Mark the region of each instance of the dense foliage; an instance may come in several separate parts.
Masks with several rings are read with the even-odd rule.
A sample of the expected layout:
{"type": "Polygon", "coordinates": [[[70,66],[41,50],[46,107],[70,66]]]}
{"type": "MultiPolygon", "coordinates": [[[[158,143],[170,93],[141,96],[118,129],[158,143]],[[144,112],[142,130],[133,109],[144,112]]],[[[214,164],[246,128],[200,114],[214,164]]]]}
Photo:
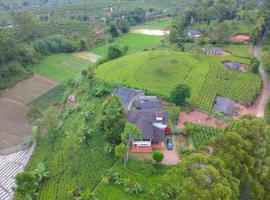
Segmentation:
{"type": "Polygon", "coordinates": [[[32,53],[32,51],[19,44],[8,34],[2,31],[0,31],[0,89],[2,89],[9,86],[14,84],[19,80],[21,80],[25,78],[30,75],[31,72],[31,68],[34,63],[34,59],[32,53]]]}

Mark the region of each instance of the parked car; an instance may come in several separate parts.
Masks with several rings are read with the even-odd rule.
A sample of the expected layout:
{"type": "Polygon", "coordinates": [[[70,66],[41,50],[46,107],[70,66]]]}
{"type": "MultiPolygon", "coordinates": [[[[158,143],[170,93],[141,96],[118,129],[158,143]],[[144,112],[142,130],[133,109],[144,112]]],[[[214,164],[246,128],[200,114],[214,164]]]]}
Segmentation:
{"type": "Polygon", "coordinates": [[[173,143],[172,139],[167,139],[167,149],[169,150],[173,150],[173,143]]]}

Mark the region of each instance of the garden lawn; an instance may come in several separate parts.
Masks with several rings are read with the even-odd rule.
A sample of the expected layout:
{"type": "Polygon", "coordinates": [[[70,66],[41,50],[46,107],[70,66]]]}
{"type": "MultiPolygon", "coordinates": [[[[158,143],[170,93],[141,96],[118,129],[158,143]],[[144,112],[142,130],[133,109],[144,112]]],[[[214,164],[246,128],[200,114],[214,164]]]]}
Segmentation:
{"type": "Polygon", "coordinates": [[[43,59],[37,66],[35,70],[36,73],[41,75],[51,80],[58,81],[56,82],[62,83],[66,83],[70,79],[74,79],[80,76],[82,71],[86,69],[92,65],[91,62],[86,61],[82,59],[76,57],[71,54],[54,54],[56,55],[51,55],[43,59]]]}
{"type": "Polygon", "coordinates": [[[250,45],[246,44],[227,44],[222,47],[224,50],[229,52],[235,56],[237,56],[245,58],[251,58],[250,49],[250,45]]]}
{"type": "Polygon", "coordinates": [[[143,24],[132,27],[132,29],[151,29],[158,30],[163,29],[167,27],[172,25],[172,18],[168,18],[170,19],[163,19],[152,21],[147,22],[143,24]]]}
{"type": "Polygon", "coordinates": [[[138,183],[143,187],[143,191],[137,195],[124,192],[123,186],[116,185],[112,183],[108,184],[109,183],[103,183],[96,189],[95,194],[98,199],[107,200],[135,200],[154,199],[150,192],[153,188],[159,184],[161,184],[164,178],[164,174],[170,169],[170,167],[159,165],[154,165],[156,170],[153,174],[149,175],[144,174],[141,168],[143,161],[140,161],[133,158],[129,158],[126,168],[123,167],[123,160],[118,160],[113,168],[113,171],[118,172],[122,178],[127,178],[134,182],[138,183]]]}
{"type": "Polygon", "coordinates": [[[159,45],[163,37],[157,36],[146,35],[134,33],[129,33],[118,37],[111,43],[104,44],[98,47],[91,49],[90,51],[98,55],[106,57],[109,46],[113,45],[126,46],[126,45],[130,47],[129,48],[128,53],[133,53],[133,52],[141,50],[145,48],[151,47],[155,47],[159,45]]]}
{"type": "Polygon", "coordinates": [[[198,55],[186,53],[163,50],[153,51],[141,52],[129,55],[123,57],[103,64],[98,67],[96,71],[97,77],[109,82],[118,83],[136,88],[144,89],[147,93],[157,95],[163,97],[168,98],[172,89],[179,83],[190,85],[192,94],[188,102],[193,105],[208,111],[213,111],[213,103],[217,95],[228,97],[234,100],[248,104],[250,104],[260,91],[261,85],[260,75],[249,72],[240,72],[224,68],[222,64],[222,60],[226,60],[237,61],[248,64],[251,60],[232,56],[220,56],[198,55]]]}

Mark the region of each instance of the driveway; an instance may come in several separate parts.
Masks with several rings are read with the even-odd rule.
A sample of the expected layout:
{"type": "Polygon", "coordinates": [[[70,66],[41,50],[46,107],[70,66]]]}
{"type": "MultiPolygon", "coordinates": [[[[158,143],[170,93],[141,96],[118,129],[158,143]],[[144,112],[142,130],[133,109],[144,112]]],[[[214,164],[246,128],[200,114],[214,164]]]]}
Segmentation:
{"type": "MultiPolygon", "coordinates": [[[[260,98],[258,103],[258,107],[256,109],[255,113],[257,117],[263,117],[264,115],[264,109],[267,103],[268,99],[270,95],[270,84],[267,76],[263,66],[262,67],[262,62],[259,68],[259,73],[263,82],[263,89],[262,94],[260,98]]],[[[258,44],[253,47],[252,52],[255,57],[260,60],[261,58],[261,54],[260,56],[262,43],[263,42],[265,35],[258,43],[258,44]]]]}
{"type": "Polygon", "coordinates": [[[163,149],[164,158],[161,163],[165,165],[175,165],[179,163],[180,161],[177,151],[177,147],[175,142],[173,139],[174,146],[173,150],[168,150],[167,148],[163,149]]]}

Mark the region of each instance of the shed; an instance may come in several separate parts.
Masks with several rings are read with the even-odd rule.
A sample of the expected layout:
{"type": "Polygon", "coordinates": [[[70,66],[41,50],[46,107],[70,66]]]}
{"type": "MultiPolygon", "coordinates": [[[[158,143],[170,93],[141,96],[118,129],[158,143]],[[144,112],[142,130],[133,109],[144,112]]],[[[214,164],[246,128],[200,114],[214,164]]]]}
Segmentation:
{"type": "Polygon", "coordinates": [[[188,35],[191,37],[196,38],[201,36],[202,34],[200,30],[196,29],[192,29],[188,31],[188,35]]]}
{"type": "Polygon", "coordinates": [[[231,100],[231,99],[224,97],[219,96],[217,97],[216,98],[214,102],[214,109],[217,111],[226,115],[232,116],[234,111],[234,107],[235,101],[231,100]]]}
{"type": "Polygon", "coordinates": [[[229,69],[241,71],[241,64],[238,62],[223,62],[224,67],[225,67],[229,69]]]}

